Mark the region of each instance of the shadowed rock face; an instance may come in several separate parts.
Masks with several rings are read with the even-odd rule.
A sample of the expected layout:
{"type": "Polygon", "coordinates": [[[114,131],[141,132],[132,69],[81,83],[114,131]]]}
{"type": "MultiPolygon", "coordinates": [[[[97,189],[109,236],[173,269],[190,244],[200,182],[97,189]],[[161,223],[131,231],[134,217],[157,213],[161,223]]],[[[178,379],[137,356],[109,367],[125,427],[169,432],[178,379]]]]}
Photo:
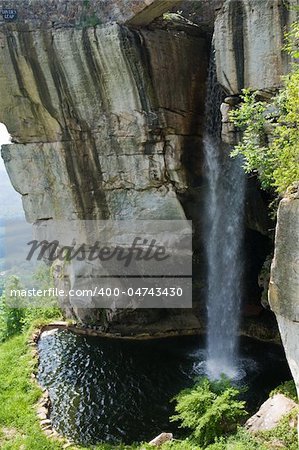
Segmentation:
{"type": "Polygon", "coordinates": [[[286,354],[297,388],[298,395],[299,393],[299,351],[298,347],[299,337],[299,190],[298,187],[281,201],[278,212],[278,218],[276,231],[275,248],[275,252],[271,270],[271,276],[269,288],[269,301],[271,309],[275,312],[282,340],[285,348],[286,354]]]}

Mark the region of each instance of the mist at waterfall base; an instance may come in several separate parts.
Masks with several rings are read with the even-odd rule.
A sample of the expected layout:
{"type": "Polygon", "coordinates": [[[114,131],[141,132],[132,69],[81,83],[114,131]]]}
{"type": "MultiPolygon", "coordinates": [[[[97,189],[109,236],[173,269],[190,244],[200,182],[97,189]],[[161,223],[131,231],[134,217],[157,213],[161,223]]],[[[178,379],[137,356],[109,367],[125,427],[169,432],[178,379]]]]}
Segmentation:
{"type": "Polygon", "coordinates": [[[220,378],[222,374],[230,378],[242,377],[243,373],[238,366],[238,339],[240,316],[240,308],[242,293],[243,257],[242,253],[244,228],[245,175],[242,166],[242,160],[229,157],[231,148],[222,143],[220,138],[221,126],[221,119],[220,108],[222,97],[222,92],[217,82],[214,61],[212,57],[209,71],[206,104],[205,108],[206,116],[205,133],[203,141],[203,151],[204,155],[206,184],[204,241],[206,246],[207,272],[207,357],[205,369],[208,376],[212,379],[220,378]]]}
{"type": "MultiPolygon", "coordinates": [[[[195,379],[203,375],[203,363],[206,358],[205,344],[200,337],[184,337],[142,341],[89,337],[76,335],[68,331],[59,331],[45,336],[39,340],[39,365],[38,380],[41,385],[48,389],[51,400],[51,419],[56,430],[76,442],[85,445],[90,445],[105,441],[115,444],[121,442],[129,444],[134,442],[149,441],[163,431],[173,432],[176,438],[185,436],[177,424],[168,420],[174,412],[174,403],[170,400],[183,389],[194,385],[195,379]]],[[[268,396],[269,392],[280,383],[291,378],[282,348],[279,346],[258,342],[251,339],[241,339],[241,358],[244,371],[247,375],[241,380],[234,383],[240,386],[247,385],[249,390],[244,394],[249,412],[253,412],[268,396]]]]}

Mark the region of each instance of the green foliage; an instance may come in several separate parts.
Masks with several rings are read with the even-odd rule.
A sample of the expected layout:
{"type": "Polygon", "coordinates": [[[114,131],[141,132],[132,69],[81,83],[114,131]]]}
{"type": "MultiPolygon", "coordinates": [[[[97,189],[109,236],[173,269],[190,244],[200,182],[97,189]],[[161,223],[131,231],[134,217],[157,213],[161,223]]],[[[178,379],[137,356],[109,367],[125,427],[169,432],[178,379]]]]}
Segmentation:
{"type": "Polygon", "coordinates": [[[175,399],[177,403],[175,407],[176,414],[170,419],[173,421],[181,421],[181,427],[191,430],[191,437],[194,438],[199,445],[206,446],[214,441],[215,439],[223,434],[233,432],[236,430],[238,422],[241,419],[247,414],[245,410],[245,402],[238,400],[239,390],[229,384],[228,380],[224,379],[217,381],[210,381],[205,378],[197,383],[193,388],[182,391],[175,399]]]}
{"type": "Polygon", "coordinates": [[[296,386],[293,380],[289,380],[281,384],[273,390],[270,393],[270,397],[274,396],[275,394],[280,393],[293,400],[296,402],[298,401],[296,386]]]}
{"type": "Polygon", "coordinates": [[[231,436],[227,438],[223,437],[217,440],[217,442],[207,447],[207,450],[269,450],[269,447],[265,446],[261,441],[261,440],[252,435],[245,429],[240,427],[235,435],[231,436]]]}
{"type": "MultiPolygon", "coordinates": [[[[299,64],[295,62],[289,75],[283,78],[284,86],[276,96],[275,95],[269,104],[258,99],[258,93],[247,89],[243,90],[242,102],[241,106],[230,113],[230,120],[244,133],[241,142],[233,149],[232,156],[242,155],[245,159],[244,165],[246,172],[257,171],[262,185],[266,189],[274,188],[280,195],[290,186],[299,179],[299,64]]],[[[290,32],[286,36],[287,43],[285,49],[294,58],[299,55],[299,23],[294,23],[290,32]]]]}
{"type": "Polygon", "coordinates": [[[31,382],[30,377],[33,370],[33,362],[26,343],[27,338],[24,334],[12,338],[3,344],[1,344],[0,359],[0,402],[1,406],[0,411],[0,446],[2,450],[26,448],[34,450],[49,450],[61,448],[58,444],[50,442],[41,432],[35,411],[33,407],[37,401],[40,395],[40,390],[37,385],[31,382]]]}
{"type": "MultiPolygon", "coordinates": [[[[19,290],[24,289],[17,276],[10,276],[6,282],[5,287],[5,293],[3,293],[0,299],[0,343],[15,335],[25,331],[32,327],[37,327],[47,322],[64,318],[61,311],[56,305],[58,300],[54,297],[40,297],[39,300],[42,305],[50,305],[46,307],[12,307],[11,304],[15,305],[18,300],[18,296],[13,298],[13,303],[11,303],[9,294],[11,290],[19,290]]],[[[38,281],[40,289],[48,289],[53,286],[53,280],[50,269],[46,266],[41,266],[34,275],[34,278],[38,281]]]]}
{"type": "Polygon", "coordinates": [[[286,43],[284,47],[284,50],[291,55],[292,58],[299,58],[299,22],[295,22],[291,24],[290,31],[285,34],[286,43]]]}
{"type": "Polygon", "coordinates": [[[186,440],[173,440],[168,442],[163,445],[162,446],[162,450],[201,450],[201,448],[195,443],[191,441],[193,440],[184,439],[186,440]]]}
{"type": "MultiPolygon", "coordinates": [[[[13,308],[10,306],[9,297],[3,293],[0,299],[0,341],[4,341],[10,337],[21,332],[23,325],[23,321],[25,316],[25,312],[24,308],[13,308]]],[[[15,276],[11,276],[7,281],[5,289],[7,292],[13,289],[21,289],[20,280],[15,276]]]]}
{"type": "Polygon", "coordinates": [[[264,432],[259,433],[259,437],[261,441],[268,445],[269,450],[274,447],[273,443],[279,442],[280,445],[279,448],[287,450],[298,450],[298,435],[296,423],[297,422],[298,408],[296,408],[283,418],[275,429],[270,431],[264,432]]]}
{"type": "MultiPolygon", "coordinates": [[[[23,325],[22,330],[25,331],[31,327],[38,327],[45,323],[55,320],[63,319],[62,315],[62,311],[57,306],[57,298],[54,296],[48,296],[45,298],[41,297],[39,300],[42,305],[47,305],[47,307],[39,307],[41,308],[34,307],[25,309],[25,313],[22,322],[23,325]]],[[[38,282],[40,289],[45,290],[54,287],[54,282],[52,273],[50,267],[43,265],[39,267],[34,275],[34,279],[38,282]]]]}

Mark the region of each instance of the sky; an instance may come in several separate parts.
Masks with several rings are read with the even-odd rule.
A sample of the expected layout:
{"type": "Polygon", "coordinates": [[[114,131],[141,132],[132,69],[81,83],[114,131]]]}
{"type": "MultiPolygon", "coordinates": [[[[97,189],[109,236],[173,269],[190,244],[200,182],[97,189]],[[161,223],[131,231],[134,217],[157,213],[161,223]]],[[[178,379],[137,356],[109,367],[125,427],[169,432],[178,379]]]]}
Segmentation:
{"type": "MultiPolygon", "coordinates": [[[[5,125],[1,123],[0,124],[0,146],[4,144],[10,143],[10,136],[5,125]]],[[[0,171],[5,170],[4,165],[2,158],[0,158],[0,171]]]]}
{"type": "MultiPolygon", "coordinates": [[[[23,216],[23,212],[20,193],[19,195],[12,186],[5,168],[4,163],[0,156],[0,220],[4,218],[11,218],[23,216]]],[[[7,144],[11,142],[9,134],[5,125],[0,122],[0,145],[7,144]]]]}

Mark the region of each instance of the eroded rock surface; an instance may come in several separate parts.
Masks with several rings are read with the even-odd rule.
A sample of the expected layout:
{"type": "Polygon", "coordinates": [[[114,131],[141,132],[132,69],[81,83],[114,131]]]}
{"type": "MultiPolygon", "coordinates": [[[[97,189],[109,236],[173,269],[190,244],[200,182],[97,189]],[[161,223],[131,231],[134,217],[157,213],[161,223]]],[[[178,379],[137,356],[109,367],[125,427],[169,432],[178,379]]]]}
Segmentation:
{"type": "Polygon", "coordinates": [[[286,354],[297,388],[298,395],[299,393],[299,348],[298,344],[299,340],[299,190],[297,185],[281,202],[278,211],[274,258],[272,263],[269,290],[269,302],[272,310],[275,312],[286,354]]]}
{"type": "MultiPolygon", "coordinates": [[[[182,162],[193,151],[200,151],[205,95],[205,86],[211,36],[204,36],[197,27],[189,23],[187,31],[181,26],[154,25],[150,29],[143,26],[170,7],[167,1],[138,0],[110,2],[67,2],[56,4],[36,1],[29,5],[26,1],[19,3],[17,22],[0,24],[0,92],[1,102],[0,121],[5,122],[14,142],[1,151],[13,185],[21,193],[27,220],[32,223],[41,220],[64,219],[186,219],[178,194],[184,194],[188,186],[188,172],[182,162]]],[[[156,324],[162,321],[165,330],[196,328],[199,323],[192,313],[186,314],[182,324],[179,311],[170,312],[174,320],[168,321],[164,311],[126,312],[101,314],[98,310],[76,311],[68,304],[70,312],[80,319],[99,324],[113,323],[117,327],[129,326],[132,320],[139,329],[146,323],[156,324]]]]}
{"type": "Polygon", "coordinates": [[[17,144],[10,145],[2,153],[13,184],[22,195],[27,219],[31,222],[45,218],[106,218],[110,217],[183,218],[184,214],[173,189],[185,190],[186,186],[184,170],[181,164],[182,155],[191,135],[194,144],[199,138],[207,58],[206,43],[203,38],[186,35],[182,32],[170,33],[164,30],[148,31],[135,31],[116,24],[79,30],[69,29],[29,32],[7,32],[5,43],[0,50],[1,68],[0,82],[1,98],[0,120],[5,123],[17,144]]]}
{"type": "Polygon", "coordinates": [[[215,25],[215,43],[218,80],[230,95],[240,93],[243,88],[262,89],[277,87],[281,85],[281,75],[288,71],[288,61],[286,55],[282,50],[284,43],[284,28],[296,19],[296,8],[299,0],[291,0],[288,5],[278,0],[227,0],[217,15],[215,25]]]}

